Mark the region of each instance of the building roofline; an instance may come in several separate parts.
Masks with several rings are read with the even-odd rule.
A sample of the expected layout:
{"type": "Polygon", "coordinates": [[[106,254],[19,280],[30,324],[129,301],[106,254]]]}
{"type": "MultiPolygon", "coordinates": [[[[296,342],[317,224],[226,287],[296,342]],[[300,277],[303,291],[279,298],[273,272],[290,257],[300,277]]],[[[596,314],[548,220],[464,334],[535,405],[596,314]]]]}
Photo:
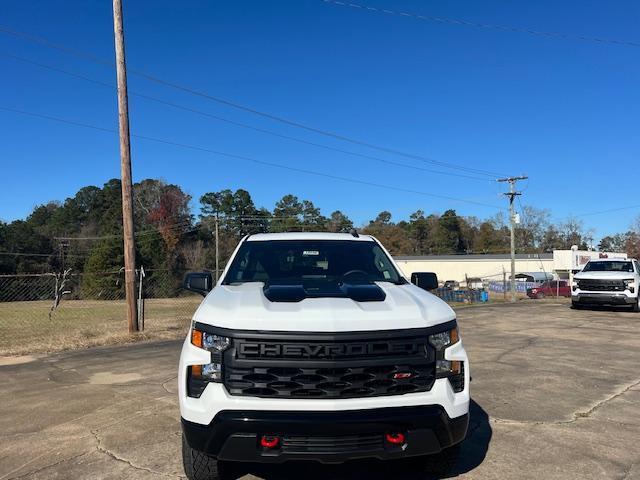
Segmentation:
{"type": "MultiPolygon", "coordinates": [[[[438,255],[408,256],[394,256],[395,261],[437,261],[450,260],[475,261],[510,260],[511,256],[508,254],[460,254],[438,255]]],[[[544,260],[553,260],[553,253],[543,253],[539,254],[515,254],[515,260],[529,260],[533,261],[544,260]]]]}

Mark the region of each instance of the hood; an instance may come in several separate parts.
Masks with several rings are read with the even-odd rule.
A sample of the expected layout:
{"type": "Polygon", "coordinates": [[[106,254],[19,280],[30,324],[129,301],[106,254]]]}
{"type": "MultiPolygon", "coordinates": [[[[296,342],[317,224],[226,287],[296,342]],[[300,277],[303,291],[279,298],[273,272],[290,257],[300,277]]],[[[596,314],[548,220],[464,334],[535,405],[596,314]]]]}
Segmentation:
{"type": "Polygon", "coordinates": [[[589,272],[580,272],[574,275],[574,280],[589,279],[601,279],[605,280],[628,279],[632,278],[636,275],[632,272],[624,272],[602,271],[591,271],[589,272]]]}
{"type": "Polygon", "coordinates": [[[455,319],[455,313],[448,305],[437,297],[411,284],[398,285],[382,282],[376,284],[385,292],[385,300],[379,301],[358,302],[348,298],[307,298],[298,302],[271,302],[265,296],[263,290],[264,284],[259,282],[236,285],[217,285],[204,300],[192,318],[196,321],[224,328],[244,330],[328,332],[389,330],[427,327],[455,319]]]}

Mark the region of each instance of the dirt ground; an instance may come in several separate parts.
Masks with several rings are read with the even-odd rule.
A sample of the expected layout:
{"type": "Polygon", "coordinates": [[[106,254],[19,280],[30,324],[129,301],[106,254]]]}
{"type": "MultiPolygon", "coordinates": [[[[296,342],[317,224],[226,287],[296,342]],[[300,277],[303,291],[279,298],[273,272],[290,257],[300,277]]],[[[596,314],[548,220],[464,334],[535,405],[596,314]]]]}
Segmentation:
{"type": "MultiPolygon", "coordinates": [[[[640,479],[640,372],[640,314],[618,310],[570,310],[565,303],[524,301],[514,305],[504,304],[459,309],[461,335],[471,358],[472,388],[471,426],[459,461],[452,475],[467,479],[640,479]]],[[[138,479],[181,478],[180,429],[176,390],[176,370],[181,342],[176,340],[86,349],[43,356],[13,357],[0,362],[0,479],[138,479]]],[[[243,479],[423,479],[429,477],[417,467],[369,461],[336,466],[292,465],[271,469],[253,468],[243,479]]]]}

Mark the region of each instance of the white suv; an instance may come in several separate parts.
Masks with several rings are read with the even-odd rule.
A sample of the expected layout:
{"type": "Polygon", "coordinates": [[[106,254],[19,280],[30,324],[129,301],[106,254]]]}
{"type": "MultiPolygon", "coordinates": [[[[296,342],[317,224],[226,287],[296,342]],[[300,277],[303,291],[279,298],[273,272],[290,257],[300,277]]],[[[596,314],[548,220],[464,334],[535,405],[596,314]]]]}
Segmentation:
{"type": "Polygon", "coordinates": [[[582,270],[574,276],[572,287],[572,308],[579,308],[586,305],[629,305],[636,312],[640,312],[640,305],[638,301],[638,290],[640,286],[640,265],[636,259],[627,259],[609,258],[589,261],[582,270]]]}
{"type": "Polygon", "coordinates": [[[212,289],[210,273],[192,273],[186,278],[184,287],[207,295],[195,314],[183,347],[179,367],[179,398],[182,421],[184,466],[188,479],[218,479],[236,462],[280,463],[291,460],[308,460],[335,464],[356,458],[392,459],[423,456],[431,468],[443,473],[455,462],[459,444],[466,435],[469,418],[469,361],[458,332],[454,310],[424,288],[437,288],[436,275],[423,273],[419,287],[407,281],[386,250],[374,237],[353,234],[307,233],[259,234],[243,238],[217,285],[212,289]]]}

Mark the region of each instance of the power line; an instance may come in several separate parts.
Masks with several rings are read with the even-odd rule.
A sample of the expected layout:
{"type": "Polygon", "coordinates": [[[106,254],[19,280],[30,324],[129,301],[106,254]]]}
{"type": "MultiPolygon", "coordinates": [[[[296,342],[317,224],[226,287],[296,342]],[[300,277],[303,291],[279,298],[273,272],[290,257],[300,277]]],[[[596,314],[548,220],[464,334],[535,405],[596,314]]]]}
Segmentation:
{"type": "MultiPolygon", "coordinates": [[[[190,221],[186,221],[178,223],[155,227],[154,229],[144,230],[140,232],[136,232],[135,236],[136,238],[152,234],[162,234],[161,230],[168,230],[169,232],[176,231],[172,233],[188,233],[197,230],[196,227],[187,229],[180,232],[180,230],[190,226],[191,225],[190,221]]],[[[104,240],[122,238],[124,234],[111,234],[113,235],[108,235],[88,237],[89,236],[81,237],[72,236],[56,237],[52,237],[56,240],[68,240],[79,241],[100,240],[104,240]]]]}
{"type": "MultiPolygon", "coordinates": [[[[421,167],[360,153],[334,147],[283,134],[270,130],[257,127],[203,111],[164,100],[160,98],[133,91],[129,91],[129,95],[145,99],[173,108],[193,113],[243,128],[248,129],[280,138],[348,155],[374,160],[379,162],[404,168],[432,173],[442,175],[466,178],[476,180],[492,182],[493,180],[489,178],[484,178],[452,172],[445,172],[421,167]]],[[[77,73],[47,64],[39,62],[4,51],[0,50],[1,54],[19,61],[26,63],[98,85],[113,89],[117,88],[115,85],[88,77],[77,73]]]]}
{"type": "MultiPolygon", "coordinates": [[[[341,134],[311,126],[250,107],[185,86],[159,78],[143,71],[129,68],[128,73],[158,84],[168,87],[230,107],[240,110],[290,126],[298,128],[314,133],[368,148],[404,157],[447,168],[460,170],[493,178],[501,174],[498,173],[437,160],[424,156],[414,154],[352,138],[341,134]]],[[[47,39],[11,29],[0,25],[0,32],[14,36],[87,60],[114,68],[113,63],[82,51],[51,42],[47,39]]]]}
{"type": "MultiPolygon", "coordinates": [[[[488,255],[501,254],[508,255],[507,249],[494,248],[496,249],[488,249],[481,252],[463,253],[452,251],[444,253],[427,255],[425,256],[453,255],[463,257],[467,255],[488,255]]],[[[31,257],[54,257],[58,255],[58,253],[54,251],[50,253],[11,252],[4,252],[0,251],[0,255],[20,256],[31,257]]],[[[73,257],[82,258],[86,258],[91,254],[81,254],[65,253],[65,257],[69,258],[73,257]]],[[[119,273],[117,270],[112,272],[98,272],[101,273],[119,273]]],[[[0,276],[18,276],[16,275],[0,275],[0,276]]],[[[147,271],[153,271],[153,269],[144,269],[147,271]]],[[[300,225],[297,227],[305,227],[305,225],[300,225]]],[[[539,254],[530,254],[534,256],[539,254]]],[[[101,247],[93,247],[97,249],[101,247]]],[[[417,256],[423,256],[422,254],[417,256]]]]}
{"type": "Polygon", "coordinates": [[[49,257],[57,254],[55,253],[57,252],[47,253],[35,253],[13,252],[0,252],[0,255],[22,256],[30,256],[37,257],[35,256],[44,257],[49,257]]]}
{"type": "Polygon", "coordinates": [[[581,217],[598,215],[608,213],[627,210],[632,209],[640,208],[640,205],[631,205],[629,206],[614,208],[603,210],[575,215],[567,217],[565,218],[575,217],[579,218],[581,217]]]}
{"type": "Polygon", "coordinates": [[[334,0],[322,0],[324,3],[379,13],[396,16],[413,18],[420,20],[438,23],[462,26],[466,26],[527,34],[542,37],[569,40],[578,40],[623,46],[640,47],[640,43],[631,41],[626,41],[614,39],[581,35],[568,34],[560,32],[552,32],[535,30],[519,27],[505,25],[481,23],[446,17],[419,14],[403,11],[399,11],[373,7],[372,6],[334,0]]]}
{"type": "MultiPolygon", "coordinates": [[[[140,139],[153,142],[211,154],[271,167],[345,182],[375,187],[399,192],[408,193],[481,206],[501,210],[505,210],[501,207],[494,205],[442,195],[367,181],[300,168],[254,158],[220,151],[207,148],[138,134],[133,134],[130,136],[140,139]]],[[[73,126],[86,128],[109,133],[117,133],[117,130],[65,119],[49,115],[25,111],[8,107],[0,106],[0,110],[43,119],[73,126]]]]}
{"type": "Polygon", "coordinates": [[[640,209],[640,204],[635,204],[637,205],[632,205],[601,210],[577,214],[573,215],[573,214],[560,217],[553,217],[557,222],[575,219],[577,220],[583,217],[586,217],[599,215],[609,213],[634,209],[640,209]]]}

